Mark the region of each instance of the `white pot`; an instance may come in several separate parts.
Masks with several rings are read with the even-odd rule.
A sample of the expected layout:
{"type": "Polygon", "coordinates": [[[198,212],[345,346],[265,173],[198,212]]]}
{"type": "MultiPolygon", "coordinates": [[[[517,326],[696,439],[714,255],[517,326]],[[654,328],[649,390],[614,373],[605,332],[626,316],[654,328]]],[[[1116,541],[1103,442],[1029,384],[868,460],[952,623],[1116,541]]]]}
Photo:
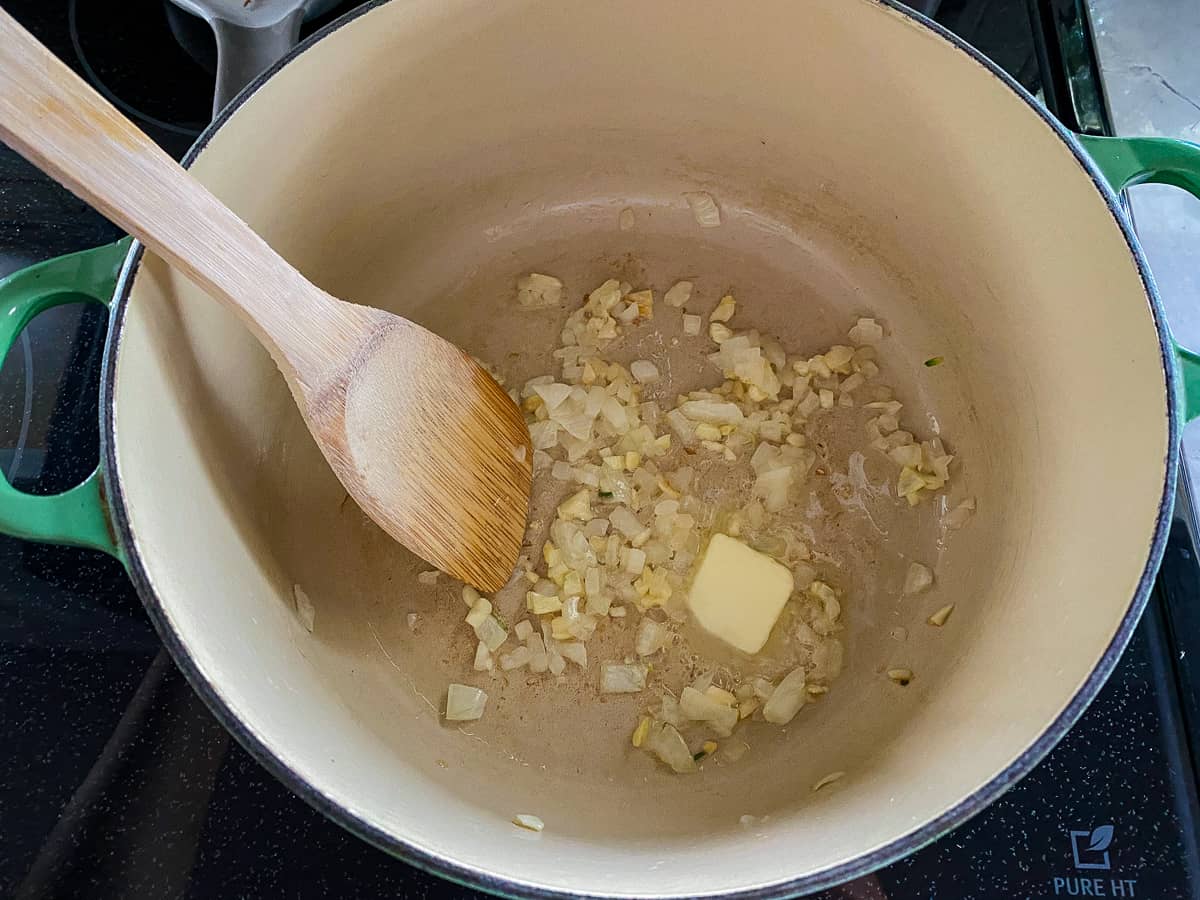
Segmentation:
{"type": "MultiPolygon", "coordinates": [[[[939,590],[958,607],[945,629],[915,625],[902,649],[887,634],[886,597],[851,597],[848,666],[828,700],[735,765],[675,778],[628,748],[629,710],[616,703],[598,728],[590,686],[551,690],[525,708],[496,704],[472,737],[440,721],[444,685],[462,672],[458,601],[423,607],[414,633],[403,588],[419,564],[363,519],[323,463],[270,359],[233,316],[155,259],[132,253],[118,291],[103,394],[104,484],[120,553],[174,658],[220,719],[265,766],[316,807],[367,840],[426,869],[497,892],[637,896],[775,896],[813,890],[888,863],[964,821],[1026,773],[1073,723],[1111,670],[1141,613],[1163,546],[1174,486],[1181,407],[1162,314],[1116,198],[1078,144],[990,62],[900,7],[875,0],[760,0],[754,3],[411,0],[367,6],[301,47],[222,115],[189,156],[191,171],[309,277],[331,293],[412,316],[482,356],[516,346],[544,368],[553,330],[510,314],[513,278],[530,269],[557,273],[578,296],[636,255],[643,282],[665,287],[684,272],[762,300],[762,322],[801,347],[823,346],[858,313],[873,312],[889,324],[899,388],[933,413],[962,461],[956,488],[978,498],[978,513],[938,566],[939,590]],[[699,232],[680,194],[708,189],[723,209],[722,227],[699,232]],[[293,585],[302,584],[317,609],[312,635],[294,614],[293,585]],[[918,675],[904,690],[879,675],[881,665],[902,663],[918,675]],[[509,823],[518,812],[540,815],[547,829],[536,836],[509,823]],[[638,211],[634,233],[615,228],[622,208],[638,211]],[[818,794],[810,786],[833,769],[847,776],[818,794]],[[934,354],[947,361],[933,374],[919,364],[934,354]]],[[[33,526],[5,516],[7,530],[104,546],[101,518],[70,531],[100,479],[33,526]]],[[[1110,172],[1132,145],[1111,146],[1110,172]]]]}

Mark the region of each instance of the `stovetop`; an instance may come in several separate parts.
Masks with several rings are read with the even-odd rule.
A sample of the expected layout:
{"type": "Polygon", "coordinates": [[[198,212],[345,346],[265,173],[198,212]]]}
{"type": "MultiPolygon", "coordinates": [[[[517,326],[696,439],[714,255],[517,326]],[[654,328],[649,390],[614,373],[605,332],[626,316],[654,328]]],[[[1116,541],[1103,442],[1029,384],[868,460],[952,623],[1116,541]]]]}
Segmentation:
{"type": "MultiPolygon", "coordinates": [[[[479,896],[397,862],[328,822],[259,767],[214,720],[167,657],[120,565],[98,553],[0,539],[0,859],[0,893],[20,897],[168,897],[479,896]]],[[[1144,620],[1106,688],[1066,738],[1035,771],[974,820],[887,869],[818,896],[869,900],[1080,896],[1200,898],[1200,669],[1200,582],[1195,521],[1183,483],[1166,559],[1144,620]]],[[[5,7],[176,157],[184,153],[211,114],[211,46],[198,23],[168,23],[166,0],[91,3],[74,0],[3,0],[5,7]]],[[[97,306],[59,306],[36,319],[0,369],[0,469],[21,488],[46,494],[67,488],[92,469],[98,456],[96,393],[106,317],[97,306]]],[[[995,59],[1072,128],[1104,133],[1109,121],[1082,0],[924,0],[916,5],[995,59]]],[[[0,276],[35,261],[113,240],[120,235],[110,224],[0,145],[0,276]]],[[[305,29],[318,27],[357,3],[344,3],[305,29]]]]}

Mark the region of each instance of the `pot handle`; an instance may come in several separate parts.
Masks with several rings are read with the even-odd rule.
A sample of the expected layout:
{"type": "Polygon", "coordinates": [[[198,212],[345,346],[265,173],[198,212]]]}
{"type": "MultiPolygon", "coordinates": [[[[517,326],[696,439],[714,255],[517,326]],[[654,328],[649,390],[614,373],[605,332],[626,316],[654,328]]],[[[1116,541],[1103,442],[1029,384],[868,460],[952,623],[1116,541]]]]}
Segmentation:
{"type": "Polygon", "coordinates": [[[254,79],[273,65],[296,45],[305,15],[304,7],[300,5],[277,22],[264,26],[249,25],[216,16],[209,20],[217,45],[217,69],[214,93],[213,114],[214,118],[254,79]]]}
{"type": "MultiPolygon", "coordinates": [[[[121,267],[127,255],[132,239],[126,238],[115,243],[51,259],[20,270],[0,280],[0,360],[7,354],[26,325],[40,312],[58,305],[78,301],[81,295],[106,305],[110,303],[121,267]]],[[[111,530],[105,501],[101,467],[97,467],[82,483],[62,493],[50,495],[31,495],[18,490],[0,474],[0,533],[29,540],[87,547],[103,551],[123,561],[123,553],[111,530]]]]}
{"type": "MultiPolygon", "coordinates": [[[[1139,137],[1125,138],[1077,135],[1079,141],[1114,192],[1119,193],[1126,188],[1140,184],[1153,183],[1165,184],[1180,188],[1200,199],[1200,145],[1182,140],[1157,137],[1139,137]]],[[[1182,347],[1175,341],[1174,349],[1181,376],[1185,422],[1200,418],[1200,354],[1182,347]]]]}

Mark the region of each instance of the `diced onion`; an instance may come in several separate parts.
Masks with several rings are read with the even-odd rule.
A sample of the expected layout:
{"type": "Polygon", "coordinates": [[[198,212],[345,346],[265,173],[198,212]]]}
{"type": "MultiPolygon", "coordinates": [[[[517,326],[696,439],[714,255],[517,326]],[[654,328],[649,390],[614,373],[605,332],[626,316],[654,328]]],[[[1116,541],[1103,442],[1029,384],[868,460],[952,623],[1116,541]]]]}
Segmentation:
{"type": "Polygon", "coordinates": [[[585,488],[572,495],[561,503],[557,509],[559,516],[565,519],[572,519],[586,522],[592,518],[591,503],[591,492],[585,488]]]}
{"type": "Polygon", "coordinates": [[[760,474],[755,482],[753,489],[754,495],[762,498],[766,509],[773,512],[784,509],[788,504],[788,492],[794,480],[794,473],[791,467],[786,466],[760,474]]]}
{"type": "Polygon", "coordinates": [[[900,497],[915,497],[919,491],[925,488],[925,481],[916,470],[910,467],[905,467],[901,471],[897,484],[897,491],[900,497]]]}
{"type": "MultiPolygon", "coordinates": [[[[464,589],[467,620],[476,631],[475,669],[552,674],[561,685],[569,663],[587,670],[586,642],[608,617],[607,632],[625,648],[598,668],[602,694],[644,692],[655,656],[671,645],[677,625],[688,619],[687,584],[704,542],[716,529],[738,537],[790,568],[797,591],[787,641],[798,656],[779,685],[722,669],[720,688],[709,671],[676,696],[664,660],[661,711],[644,715],[632,741],[679,772],[698,768],[680,728],[703,744],[698,758],[718,753],[721,763],[737,758],[726,750],[746,743],[705,740],[730,735],[740,720],[760,712],[767,722],[786,724],[807,703],[825,693],[843,666],[840,595],[817,577],[816,563],[839,565],[841,560],[821,553],[811,526],[782,519],[815,466],[845,506],[886,499],[891,490],[866,480],[863,453],[852,453],[845,476],[837,470],[839,449],[827,446],[828,436],[851,418],[838,407],[867,407],[854,429],[898,466],[897,491],[912,505],[947,486],[953,459],[936,437],[922,441],[901,426],[901,403],[878,380],[876,344],[885,334],[878,321],[863,317],[853,325],[845,341],[811,357],[790,358],[780,342],[756,331],[731,329],[738,302],[726,293],[706,318],[681,311],[693,298],[693,283],[681,280],[663,294],[666,305],[680,310],[684,335],[712,337],[708,359],[718,374],[711,386],[677,395],[660,352],[681,342],[667,334],[650,343],[632,328],[653,316],[654,291],[610,278],[565,317],[559,347],[551,352],[560,372],[540,375],[509,391],[530,429],[534,468],[540,482],[567,495],[553,508],[539,559],[524,557],[502,595],[507,610],[512,587],[533,617],[515,625],[515,646],[489,600],[464,589]],[[709,502],[725,483],[742,491],[742,474],[721,460],[754,470],[742,507],[714,509],[709,502]],[[620,337],[647,356],[630,362],[606,358],[606,348],[620,337]],[[621,624],[631,604],[640,612],[633,635],[621,624]],[[702,480],[687,466],[678,467],[697,447],[702,480]],[[827,429],[809,423],[827,409],[827,429]]],[[[560,280],[531,273],[517,283],[522,307],[556,306],[566,299],[560,280]]],[[[685,194],[698,223],[709,228],[721,223],[720,210],[710,193],[685,194]]],[[[936,499],[944,528],[954,527],[971,512],[962,504],[949,514],[944,494],[936,499]]],[[[540,498],[529,535],[541,530],[550,498],[540,498]]],[[[634,209],[622,209],[617,224],[624,231],[637,225],[634,209]]],[[[807,512],[809,519],[825,514],[814,497],[807,512]]],[[[949,608],[929,618],[931,625],[942,624],[949,608]]]]}
{"type": "Polygon", "coordinates": [[[534,423],[528,427],[532,445],[535,450],[546,450],[554,447],[558,440],[558,425],[553,421],[547,420],[534,423]]]}
{"type": "Polygon", "coordinates": [[[744,415],[739,407],[734,403],[725,401],[691,400],[680,405],[679,410],[686,418],[696,422],[701,422],[718,425],[737,425],[743,421],[744,415]]]}
{"type": "Polygon", "coordinates": [[[469,721],[479,719],[483,714],[489,696],[480,689],[456,683],[449,684],[445,713],[445,718],[449,721],[469,721]]]}
{"type": "Polygon", "coordinates": [[[615,397],[606,397],[601,403],[599,411],[605,422],[618,432],[623,433],[629,429],[630,419],[625,407],[615,397]]]}
{"type": "Polygon", "coordinates": [[[798,403],[796,411],[803,418],[810,416],[821,406],[820,398],[818,392],[810,392],[798,403]]]}
{"type": "Polygon", "coordinates": [[[798,667],[788,674],[774,689],[762,708],[764,719],[774,724],[784,725],[790,722],[809,698],[805,689],[806,677],[803,667],[798,667]]]}
{"type": "Polygon", "coordinates": [[[617,279],[609,279],[589,294],[585,310],[594,313],[604,313],[612,309],[622,298],[621,284],[617,279]]]}
{"type": "Polygon", "coordinates": [[[587,653],[585,643],[571,641],[559,644],[559,650],[563,658],[578,665],[582,669],[587,669],[587,653]]]}
{"type": "Polygon", "coordinates": [[[912,562],[907,571],[902,592],[906,595],[917,594],[929,588],[933,582],[933,573],[929,568],[918,562],[912,562]]]}
{"type": "Polygon", "coordinates": [[[476,671],[487,671],[493,669],[493,661],[491,652],[485,643],[479,642],[477,645],[473,666],[476,671]]]}
{"type": "Polygon", "coordinates": [[[571,394],[571,386],[564,384],[551,382],[547,384],[539,384],[532,387],[533,394],[542,400],[547,410],[552,411],[558,410],[571,394]]]}
{"type": "Polygon", "coordinates": [[[833,373],[844,374],[850,374],[850,365],[854,355],[854,349],[844,345],[834,345],[822,357],[824,363],[833,373]]]}
{"type": "Polygon", "coordinates": [[[662,723],[652,727],[643,742],[643,748],[651,752],[677,773],[688,773],[697,771],[696,763],[685,741],[675,727],[668,723],[662,723]]]}
{"type": "Polygon", "coordinates": [[[644,571],[646,559],[646,553],[642,550],[636,547],[622,548],[622,555],[624,560],[623,565],[624,570],[631,575],[640,575],[644,571]]]}
{"type": "Polygon", "coordinates": [[[477,638],[488,646],[489,650],[495,651],[504,643],[507,637],[507,632],[499,623],[494,616],[488,616],[475,630],[477,638]]]}
{"type": "Polygon", "coordinates": [[[689,720],[707,722],[719,736],[729,736],[738,720],[738,710],[713,698],[689,685],[683,689],[679,699],[680,714],[689,720]]]}
{"type": "Polygon", "coordinates": [[[610,521],[617,530],[628,537],[634,537],[646,529],[640,521],[631,511],[624,507],[618,507],[609,516],[610,521]]]}
{"type": "Polygon", "coordinates": [[[587,613],[597,616],[604,616],[609,614],[613,599],[612,593],[606,589],[602,589],[588,595],[585,609],[587,613]]]}
{"type": "Polygon", "coordinates": [[[710,315],[710,322],[720,322],[727,323],[732,317],[736,310],[736,299],[731,295],[725,295],[721,299],[716,307],[710,315]]]}
{"type": "Polygon", "coordinates": [[[765,700],[769,698],[775,689],[774,683],[763,677],[759,676],[752,679],[751,684],[754,696],[761,700],[765,700]]]}
{"type": "Polygon", "coordinates": [[[635,693],[644,690],[646,681],[647,671],[646,666],[638,664],[625,664],[603,663],[600,670],[600,693],[635,693]]]}
{"type": "Polygon", "coordinates": [[[945,527],[951,529],[957,529],[963,527],[970,518],[975,509],[975,502],[974,498],[968,498],[960,503],[952,510],[946,514],[942,521],[945,527]]]}
{"type": "Polygon", "coordinates": [[[492,610],[492,604],[485,598],[479,597],[475,601],[466,617],[466,623],[474,629],[477,629],[485,620],[491,616],[492,610]]]}
{"type": "Polygon", "coordinates": [[[664,301],[670,306],[678,308],[682,307],[687,303],[691,296],[693,289],[693,283],[689,281],[680,281],[671,287],[664,296],[664,301]]]}
{"type": "Polygon", "coordinates": [[[530,310],[547,308],[559,305],[562,299],[563,285],[561,281],[555,277],[536,273],[532,273],[518,279],[517,284],[518,293],[517,302],[521,308],[530,310]]]}
{"type": "Polygon", "coordinates": [[[710,698],[718,702],[728,706],[734,706],[737,702],[737,695],[714,684],[710,684],[704,692],[710,698]]]}
{"type": "Polygon", "coordinates": [[[826,583],[819,581],[813,581],[808,588],[809,594],[822,602],[824,615],[831,620],[836,620],[840,615],[841,607],[832,588],[826,583]]]}
{"type": "Polygon", "coordinates": [[[856,324],[848,332],[849,337],[854,343],[862,345],[873,345],[882,340],[884,335],[883,328],[872,318],[859,318],[856,324]]]}
{"type": "Polygon", "coordinates": [[[715,227],[721,224],[720,211],[713,197],[706,191],[691,191],[683,194],[690,207],[696,221],[702,228],[715,227]]]}
{"type": "Polygon", "coordinates": [[[948,604],[937,611],[927,619],[928,624],[936,627],[940,627],[944,626],[954,609],[954,604],[948,604]]]}
{"type": "Polygon", "coordinates": [[[710,322],[709,329],[709,336],[716,343],[720,344],[733,337],[733,332],[726,326],[719,322],[710,322]]]}
{"type": "Polygon", "coordinates": [[[642,318],[647,319],[653,318],[653,291],[648,289],[628,294],[626,299],[631,304],[635,305],[637,309],[637,315],[642,318]]]}
{"type": "Polygon", "coordinates": [[[786,427],[784,423],[771,421],[762,423],[759,429],[759,437],[763,440],[778,443],[784,440],[786,427]]]}
{"type": "Polygon", "coordinates": [[[890,449],[887,453],[888,457],[902,467],[911,468],[915,468],[920,465],[921,459],[921,451],[919,446],[915,445],[907,445],[890,449]]]}
{"type": "Polygon", "coordinates": [[[640,720],[638,725],[631,736],[631,743],[636,748],[640,748],[643,744],[649,732],[652,721],[649,717],[644,716],[640,720]]]}
{"type": "Polygon", "coordinates": [[[519,814],[513,817],[512,822],[519,827],[535,832],[541,832],[544,828],[544,822],[537,816],[526,814],[519,814]]]}
{"type": "Polygon", "coordinates": [[[508,671],[519,668],[528,664],[532,657],[532,652],[527,646],[518,646],[514,650],[507,654],[501,654],[498,661],[502,670],[508,671]]]}
{"type": "Polygon", "coordinates": [[[640,656],[649,656],[663,648],[669,639],[669,633],[663,625],[648,618],[643,618],[638,627],[635,640],[635,652],[640,656]]]}
{"type": "Polygon", "coordinates": [[[534,590],[526,593],[526,604],[529,612],[539,615],[557,612],[562,609],[562,603],[557,594],[544,594],[534,590]]]}
{"type": "Polygon", "coordinates": [[[664,694],[661,699],[659,718],[663,721],[677,728],[685,726],[688,721],[679,713],[679,704],[676,698],[669,694],[664,694]]]}
{"type": "Polygon", "coordinates": [[[624,324],[631,324],[639,317],[639,311],[636,303],[630,303],[626,306],[618,310],[614,315],[617,320],[624,324]]]}
{"type": "Polygon", "coordinates": [[[860,373],[854,373],[843,380],[839,386],[839,390],[844,394],[852,392],[861,387],[865,382],[865,377],[860,373]]]}
{"type": "Polygon", "coordinates": [[[819,779],[812,787],[812,791],[816,792],[841,779],[846,773],[843,771],[835,771],[819,779]]]}
{"type": "Polygon", "coordinates": [[[659,370],[653,363],[646,360],[637,360],[630,364],[630,371],[635,380],[643,384],[651,383],[658,380],[660,376],[659,370]]]}

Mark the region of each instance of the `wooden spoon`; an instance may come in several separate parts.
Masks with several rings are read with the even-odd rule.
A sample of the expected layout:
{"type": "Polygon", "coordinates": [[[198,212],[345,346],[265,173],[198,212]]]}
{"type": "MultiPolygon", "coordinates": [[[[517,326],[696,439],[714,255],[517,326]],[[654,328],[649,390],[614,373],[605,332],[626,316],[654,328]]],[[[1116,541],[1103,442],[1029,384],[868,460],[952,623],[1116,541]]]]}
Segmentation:
{"type": "Polygon", "coordinates": [[[406,319],[379,310],[340,301],[311,284],[223,204],[0,9],[0,138],[131,234],[192,281],[236,312],[271,354],[283,374],[314,438],[342,484],[363,510],[391,536],[434,565],[486,592],[497,590],[506,582],[518,557],[528,510],[533,455],[522,414],[495,381],[462,350],[406,319]]]}

